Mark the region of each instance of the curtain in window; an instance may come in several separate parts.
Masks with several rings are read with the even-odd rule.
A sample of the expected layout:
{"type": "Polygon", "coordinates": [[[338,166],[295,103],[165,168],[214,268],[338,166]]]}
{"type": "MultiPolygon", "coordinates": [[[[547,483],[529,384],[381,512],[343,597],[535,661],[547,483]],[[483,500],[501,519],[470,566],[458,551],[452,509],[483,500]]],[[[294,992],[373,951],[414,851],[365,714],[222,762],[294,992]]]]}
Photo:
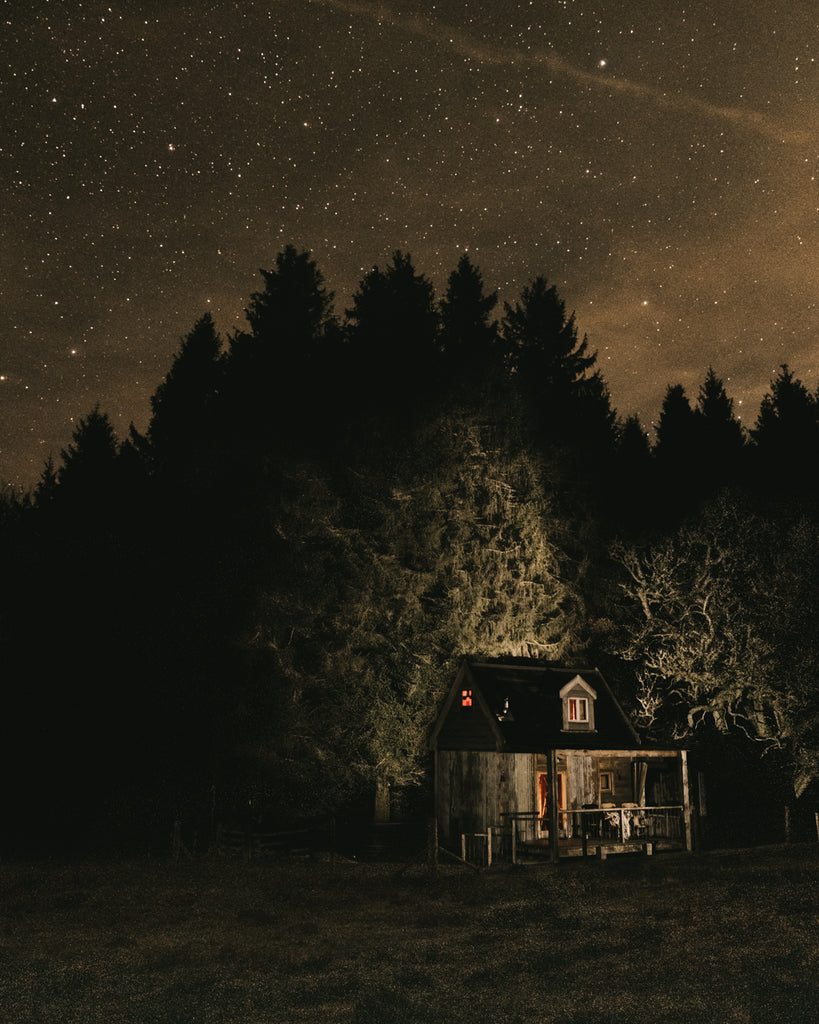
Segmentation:
{"type": "Polygon", "coordinates": [[[538,780],[539,786],[539,813],[541,830],[545,831],[548,830],[549,809],[548,806],[548,775],[545,773],[541,773],[538,780]]]}

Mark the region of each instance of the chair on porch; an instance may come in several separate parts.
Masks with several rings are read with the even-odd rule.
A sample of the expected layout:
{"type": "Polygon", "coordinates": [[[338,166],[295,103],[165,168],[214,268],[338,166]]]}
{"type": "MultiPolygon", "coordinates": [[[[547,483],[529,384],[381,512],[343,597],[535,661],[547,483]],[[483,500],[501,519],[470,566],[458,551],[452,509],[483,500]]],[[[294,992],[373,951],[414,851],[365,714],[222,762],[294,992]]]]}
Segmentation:
{"type": "Polygon", "coordinates": [[[644,837],[648,832],[648,823],[642,808],[637,803],[625,803],[621,806],[629,811],[631,830],[631,835],[635,837],[644,837]]]}
{"type": "MultiPolygon", "coordinates": [[[[583,813],[580,817],[581,834],[589,838],[599,838],[601,833],[602,814],[583,813]]],[[[582,810],[587,812],[599,809],[595,803],[582,804],[582,810]]]]}
{"type": "Polygon", "coordinates": [[[601,838],[620,840],[620,811],[614,803],[601,803],[603,811],[601,818],[601,838]]]}

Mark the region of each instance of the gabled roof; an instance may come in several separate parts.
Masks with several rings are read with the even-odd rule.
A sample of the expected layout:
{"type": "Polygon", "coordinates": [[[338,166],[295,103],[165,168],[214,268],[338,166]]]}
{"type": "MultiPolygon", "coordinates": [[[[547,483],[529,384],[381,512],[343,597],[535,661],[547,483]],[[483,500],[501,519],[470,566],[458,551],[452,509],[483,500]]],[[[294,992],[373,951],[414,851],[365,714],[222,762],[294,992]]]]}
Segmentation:
{"type": "Polygon", "coordinates": [[[444,704],[432,734],[432,745],[444,749],[490,749],[538,753],[553,749],[633,749],[641,745],[640,739],[599,670],[595,668],[570,667],[528,659],[488,659],[466,658],[444,704]],[[561,691],[578,677],[597,694],[594,705],[594,731],[564,732],[561,691]],[[473,690],[473,706],[465,715],[458,695],[464,687],[473,690]]]}

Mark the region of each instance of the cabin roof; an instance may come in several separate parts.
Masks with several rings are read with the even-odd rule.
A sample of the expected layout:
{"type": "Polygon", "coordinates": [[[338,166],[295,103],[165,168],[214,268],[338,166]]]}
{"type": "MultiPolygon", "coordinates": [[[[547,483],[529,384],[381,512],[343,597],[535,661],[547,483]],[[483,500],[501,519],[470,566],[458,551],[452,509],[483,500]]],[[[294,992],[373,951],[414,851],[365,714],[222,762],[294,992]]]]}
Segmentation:
{"type": "Polygon", "coordinates": [[[639,737],[598,669],[563,665],[529,659],[491,659],[465,658],[433,730],[432,743],[442,749],[469,749],[472,745],[516,752],[545,752],[551,749],[632,749],[641,745],[639,737]],[[561,691],[578,676],[595,694],[593,731],[564,732],[561,691]],[[458,696],[464,687],[473,690],[472,725],[465,729],[464,717],[458,696]]]}

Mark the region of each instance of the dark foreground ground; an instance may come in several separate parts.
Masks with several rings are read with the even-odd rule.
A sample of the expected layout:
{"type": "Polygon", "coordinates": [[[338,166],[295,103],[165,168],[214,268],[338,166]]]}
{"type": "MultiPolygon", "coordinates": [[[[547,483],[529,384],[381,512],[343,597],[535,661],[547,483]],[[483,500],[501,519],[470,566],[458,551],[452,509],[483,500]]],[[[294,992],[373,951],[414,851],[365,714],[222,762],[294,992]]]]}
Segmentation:
{"type": "Polygon", "coordinates": [[[671,855],[485,871],[446,866],[434,878],[420,865],[399,873],[400,865],[339,862],[146,861],[111,864],[0,864],[0,1020],[5,1024],[118,1024],[306,1022],[337,1024],[440,1022],[646,1022],[815,1022],[819,1013],[819,846],[799,846],[694,857],[671,855]]]}

